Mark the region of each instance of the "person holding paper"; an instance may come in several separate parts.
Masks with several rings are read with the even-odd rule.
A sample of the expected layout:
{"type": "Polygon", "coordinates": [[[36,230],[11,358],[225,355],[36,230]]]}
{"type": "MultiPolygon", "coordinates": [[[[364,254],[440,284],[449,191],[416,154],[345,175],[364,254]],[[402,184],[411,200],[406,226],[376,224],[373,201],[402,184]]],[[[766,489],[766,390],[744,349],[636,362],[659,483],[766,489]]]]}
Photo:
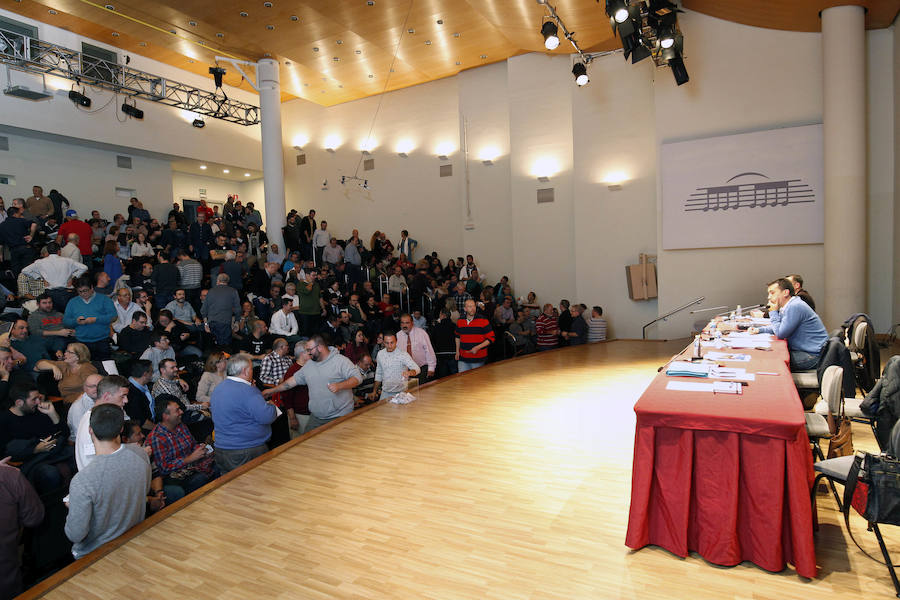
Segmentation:
{"type": "Polygon", "coordinates": [[[814,369],[818,363],[821,351],[828,339],[828,334],[820,318],[805,302],[795,295],[792,283],[787,278],[780,278],[768,284],[768,309],[771,320],[771,326],[758,328],[752,327],[748,329],[748,334],[773,333],[777,338],[786,340],[790,354],[790,370],[795,371],[814,369]]]}
{"type": "Polygon", "coordinates": [[[272,423],[281,413],[271,402],[267,402],[257,387],[253,383],[253,365],[252,358],[243,352],[230,357],[226,364],[226,379],[213,390],[211,397],[210,404],[215,430],[216,463],[221,473],[226,473],[269,451],[266,442],[272,435],[272,423]]]}

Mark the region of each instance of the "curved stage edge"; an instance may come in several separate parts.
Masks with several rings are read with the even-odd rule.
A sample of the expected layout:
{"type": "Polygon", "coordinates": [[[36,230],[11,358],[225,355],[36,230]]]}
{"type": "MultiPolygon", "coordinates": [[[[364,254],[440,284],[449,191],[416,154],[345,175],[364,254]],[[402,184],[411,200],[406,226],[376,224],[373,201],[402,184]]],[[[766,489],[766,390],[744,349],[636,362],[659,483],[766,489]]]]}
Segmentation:
{"type": "Polygon", "coordinates": [[[620,340],[530,355],[493,364],[421,386],[412,405],[373,404],[292,441],[217,480],[29,590],[19,598],[189,597],[194,598],[598,598],[603,597],[716,598],[754,594],[784,598],[808,598],[812,586],[855,593],[887,593],[891,588],[886,569],[847,549],[838,513],[827,508],[828,500],[820,497],[820,531],[815,544],[822,578],[808,582],[789,569],[774,575],[747,563],[723,570],[693,556],[683,560],[653,546],[633,553],[624,546],[629,504],[635,401],[669,357],[684,347],[684,340],[666,342],[620,340]]]}

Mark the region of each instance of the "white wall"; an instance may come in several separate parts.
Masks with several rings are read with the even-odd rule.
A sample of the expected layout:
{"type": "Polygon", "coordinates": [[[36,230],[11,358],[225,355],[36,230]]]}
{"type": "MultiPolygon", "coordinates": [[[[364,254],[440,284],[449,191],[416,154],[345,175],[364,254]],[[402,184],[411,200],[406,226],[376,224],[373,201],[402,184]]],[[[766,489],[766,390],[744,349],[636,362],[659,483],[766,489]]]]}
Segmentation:
{"type": "Polygon", "coordinates": [[[90,218],[91,210],[97,209],[109,218],[116,212],[126,213],[129,197],[116,197],[116,187],[134,190],[153,217],[162,219],[171,208],[171,162],[132,154],[132,169],[117,168],[116,156],[120,153],[22,136],[2,134],[9,138],[9,152],[0,152],[0,173],[15,176],[15,186],[0,185],[0,193],[8,206],[14,197],[26,198],[31,195],[32,186],[41,185],[46,193],[55,188],[64,194],[82,218],[90,218]]]}
{"type": "Polygon", "coordinates": [[[265,221],[265,211],[262,179],[245,182],[235,182],[227,180],[190,174],[173,170],[171,192],[173,200],[179,202],[183,199],[200,200],[200,189],[205,190],[207,201],[211,206],[218,204],[220,208],[220,213],[229,195],[237,194],[243,205],[253,201],[255,208],[259,210],[265,221]]]}

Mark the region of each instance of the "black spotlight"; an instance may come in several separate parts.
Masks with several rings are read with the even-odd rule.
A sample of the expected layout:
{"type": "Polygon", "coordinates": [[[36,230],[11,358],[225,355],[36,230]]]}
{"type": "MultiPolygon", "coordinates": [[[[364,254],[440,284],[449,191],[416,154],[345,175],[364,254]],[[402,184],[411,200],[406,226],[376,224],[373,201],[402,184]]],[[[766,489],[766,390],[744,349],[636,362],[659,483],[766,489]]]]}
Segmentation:
{"type": "Polygon", "coordinates": [[[606,14],[617,23],[623,23],[628,17],[628,9],[625,0],[606,0],[606,14]]]}
{"type": "Polygon", "coordinates": [[[68,98],[76,104],[85,108],[89,108],[92,102],[90,98],[81,93],[74,90],[70,90],[68,94],[68,98]]]}
{"type": "Polygon", "coordinates": [[[126,102],[122,104],[121,109],[123,113],[136,119],[143,119],[144,115],[144,111],[135,107],[137,106],[130,105],[126,102]]]}
{"type": "Polygon", "coordinates": [[[192,125],[197,128],[201,128],[205,127],[205,121],[202,119],[198,118],[194,120],[193,119],[192,125]]]}
{"type": "Polygon", "coordinates": [[[586,85],[590,81],[588,77],[587,72],[586,65],[580,62],[574,64],[572,71],[576,84],[580,87],[586,85]]]}
{"type": "Polygon", "coordinates": [[[541,28],[541,34],[543,35],[545,47],[549,50],[555,50],[559,45],[560,41],[558,35],[558,27],[553,21],[545,21],[541,28]]]}
{"type": "Polygon", "coordinates": [[[651,56],[651,51],[644,42],[642,38],[635,34],[635,44],[631,52],[632,65],[651,56]]]}
{"type": "Polygon", "coordinates": [[[213,75],[216,88],[221,88],[223,81],[223,77],[226,72],[225,69],[217,66],[209,68],[209,73],[213,75]]]}
{"type": "Polygon", "coordinates": [[[680,53],[676,53],[675,57],[669,60],[668,64],[671,69],[676,82],[678,86],[682,85],[689,81],[689,76],[680,53]]]}

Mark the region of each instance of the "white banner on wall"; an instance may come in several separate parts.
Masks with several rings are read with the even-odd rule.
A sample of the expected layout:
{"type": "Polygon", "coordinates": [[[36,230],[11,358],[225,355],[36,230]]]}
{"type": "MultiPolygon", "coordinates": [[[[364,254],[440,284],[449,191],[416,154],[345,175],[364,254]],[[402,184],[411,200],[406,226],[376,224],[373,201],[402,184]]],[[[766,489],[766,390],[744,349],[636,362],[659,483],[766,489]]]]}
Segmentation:
{"type": "Polygon", "coordinates": [[[824,243],[823,133],[821,124],[679,142],[661,144],[662,216],[663,248],[667,250],[697,248],[824,243]]]}

